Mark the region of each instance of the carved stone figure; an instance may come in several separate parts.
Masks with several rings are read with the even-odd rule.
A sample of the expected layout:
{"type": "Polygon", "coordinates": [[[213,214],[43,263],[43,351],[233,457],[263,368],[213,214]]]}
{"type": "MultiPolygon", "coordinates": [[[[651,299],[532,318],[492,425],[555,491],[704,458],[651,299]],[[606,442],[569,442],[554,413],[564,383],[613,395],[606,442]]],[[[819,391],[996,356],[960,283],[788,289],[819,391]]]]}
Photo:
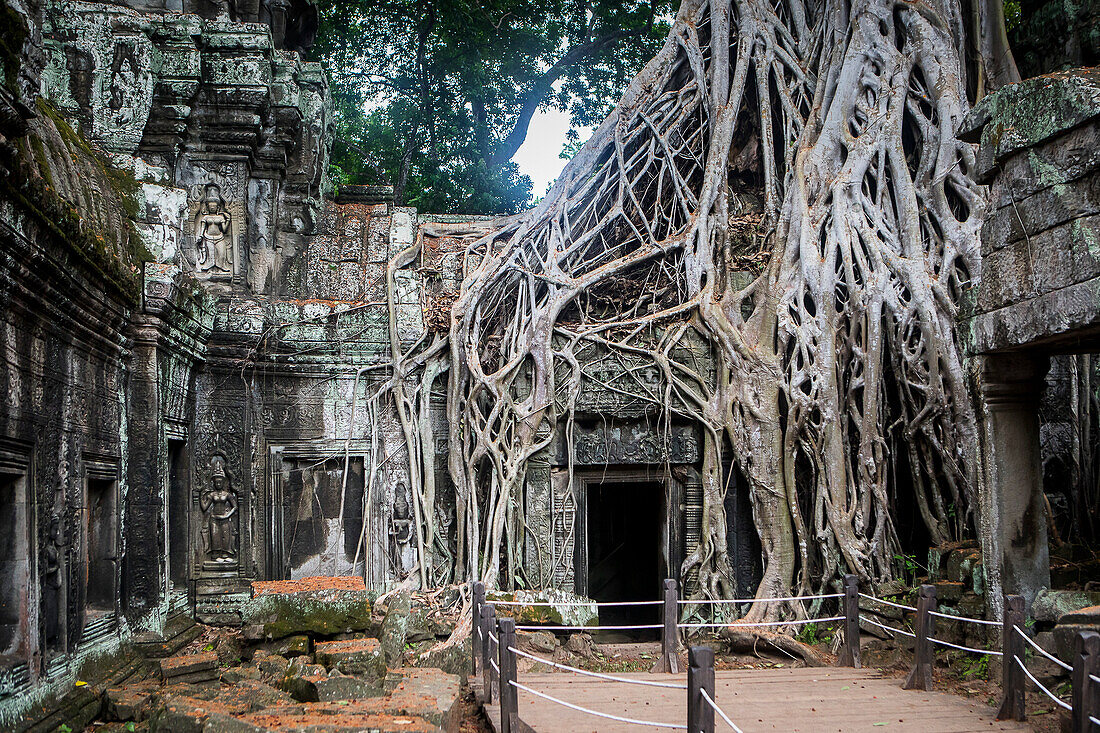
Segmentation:
{"type": "Polygon", "coordinates": [[[236,559],[237,547],[236,515],[238,507],[236,496],[232,488],[229,475],[226,470],[224,457],[215,455],[211,461],[211,487],[200,498],[200,508],[203,514],[205,526],[202,531],[208,561],[215,563],[231,563],[236,559]]]}
{"type": "Polygon", "coordinates": [[[415,530],[410,503],[406,497],[407,488],[404,482],[398,482],[395,491],[395,496],[390,531],[392,543],[391,550],[391,559],[399,576],[404,577],[415,567],[415,549],[413,539],[415,530]]]}
{"type": "Polygon", "coordinates": [[[206,185],[206,191],[201,205],[195,216],[194,229],[197,257],[197,271],[213,275],[232,275],[234,267],[234,256],[231,232],[232,218],[218,185],[212,183],[206,185]]]}

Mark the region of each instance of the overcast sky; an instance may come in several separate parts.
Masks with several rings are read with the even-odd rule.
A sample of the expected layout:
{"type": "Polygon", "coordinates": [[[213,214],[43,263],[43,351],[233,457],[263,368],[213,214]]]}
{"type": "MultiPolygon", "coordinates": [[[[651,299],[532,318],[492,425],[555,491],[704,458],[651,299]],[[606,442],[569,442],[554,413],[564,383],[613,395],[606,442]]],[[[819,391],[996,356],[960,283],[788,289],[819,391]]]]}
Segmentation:
{"type": "MultiPolygon", "coordinates": [[[[519,167],[520,172],[529,176],[533,182],[532,193],[535,198],[540,198],[545,194],[549,186],[559,175],[567,161],[558,157],[566,141],[566,134],[569,129],[569,114],[558,110],[543,111],[539,110],[532,118],[528,134],[523,145],[519,149],[513,159],[519,167]]],[[[583,140],[591,130],[580,130],[583,140]]]]}

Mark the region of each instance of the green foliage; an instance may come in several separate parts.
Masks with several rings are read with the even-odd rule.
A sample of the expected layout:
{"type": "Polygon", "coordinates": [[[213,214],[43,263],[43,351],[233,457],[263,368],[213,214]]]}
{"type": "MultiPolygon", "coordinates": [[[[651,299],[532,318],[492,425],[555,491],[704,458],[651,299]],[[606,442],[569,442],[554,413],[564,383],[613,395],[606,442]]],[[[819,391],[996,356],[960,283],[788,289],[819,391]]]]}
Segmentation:
{"type": "Polygon", "coordinates": [[[669,0],[634,0],[582,3],[559,0],[442,0],[321,0],[322,25],[314,53],[329,70],[336,112],[335,179],[349,183],[393,183],[399,202],[442,213],[506,213],[522,210],[531,200],[531,183],[510,160],[526,136],[530,116],[540,109],[568,111],[574,126],[590,126],[600,121],[612,108],[626,83],[654,52],[668,32],[669,0]]]}
{"type": "Polygon", "coordinates": [[[990,655],[982,655],[977,657],[968,656],[962,657],[959,661],[960,669],[959,676],[963,679],[989,679],[989,673],[990,655]]]}
{"type": "Polygon", "coordinates": [[[832,641],[834,634],[834,629],[827,628],[814,623],[804,624],[795,637],[797,640],[809,645],[815,645],[821,643],[828,643],[832,641]]]}

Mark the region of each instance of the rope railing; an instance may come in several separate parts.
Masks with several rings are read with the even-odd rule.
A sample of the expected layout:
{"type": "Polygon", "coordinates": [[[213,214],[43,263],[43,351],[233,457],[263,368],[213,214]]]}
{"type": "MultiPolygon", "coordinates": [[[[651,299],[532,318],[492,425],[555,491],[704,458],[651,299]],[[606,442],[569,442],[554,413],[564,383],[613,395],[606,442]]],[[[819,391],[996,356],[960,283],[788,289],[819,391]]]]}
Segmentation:
{"type": "Polygon", "coordinates": [[[629,678],[586,670],[555,662],[514,648],[508,650],[521,657],[566,671],[581,675],[600,679],[644,686],[686,690],[688,686],[675,683],[669,683],[629,678]]]}
{"type": "Polygon", "coordinates": [[[992,620],[968,617],[961,616],[943,613],[938,611],[931,611],[930,614],[939,618],[951,621],[965,622],[979,625],[996,626],[1001,626],[1001,622],[992,620]]]}
{"type": "Polygon", "coordinates": [[[535,601],[530,602],[486,599],[487,603],[499,606],[524,606],[547,607],[592,607],[652,606],[664,604],[662,600],[624,601],[606,602],[589,601],[585,602],[569,602],[535,601]]]}
{"type": "Polygon", "coordinates": [[[1014,631],[1019,634],[1022,639],[1034,649],[1038,653],[1062,668],[1067,671],[1072,672],[1072,666],[1064,662],[1041,647],[1022,629],[1018,625],[1013,625],[1014,631]]]}
{"type": "Polygon", "coordinates": [[[1068,710],[1072,710],[1072,706],[1059,698],[1051,691],[1036,679],[1019,657],[1013,657],[1013,659],[1022,671],[1033,684],[1052,701],[1064,709],[1068,710]]]}
{"type": "Polygon", "coordinates": [[[735,620],[727,622],[693,623],[684,623],[678,624],[678,628],[729,628],[733,629],[744,628],[790,626],[804,625],[811,623],[822,623],[845,620],[847,616],[833,616],[829,617],[804,619],[795,619],[780,621],[758,622],[743,622],[735,620]]]}
{"type": "Polygon", "coordinates": [[[688,684],[633,678],[581,669],[519,650],[514,642],[516,630],[607,630],[662,629],[662,654],[655,671],[677,672],[680,633],[699,628],[749,628],[839,622],[843,638],[838,665],[859,667],[859,624],[865,623],[893,634],[914,638],[915,662],[903,688],[931,690],[934,644],[972,654],[1003,657],[1003,697],[997,719],[1026,720],[1025,689],[1029,683],[1071,716],[1073,733],[1083,733],[1093,725],[1100,726],[1100,632],[1079,631],[1072,665],[1043,649],[1025,630],[1024,598],[1008,595],[1004,602],[1004,618],[1001,622],[958,616],[936,610],[936,587],[929,585],[920,586],[916,607],[860,593],[855,576],[844,576],[844,593],[741,601],[727,598],[726,603],[841,599],[838,615],[817,618],[745,623],[677,623],[677,608],[707,602],[678,599],[675,581],[666,581],[664,601],[610,603],[606,605],[663,605],[663,623],[607,626],[516,626],[513,618],[495,619],[494,602],[485,600],[482,584],[475,583],[474,614],[478,643],[473,644],[474,669],[482,672],[481,698],[489,702],[499,688],[502,733],[511,733],[519,728],[518,690],[583,713],[628,724],[713,733],[716,716],[737,733],[741,731],[714,700],[713,650],[699,646],[689,649],[688,684]],[[517,681],[516,659],[522,658],[563,671],[609,682],[687,691],[688,701],[688,725],[644,720],[593,710],[531,688],[517,681]],[[1001,625],[1001,650],[984,649],[935,637],[935,619],[951,622],[965,622],[987,627],[1001,625]],[[1072,701],[1068,702],[1043,685],[1025,663],[1027,647],[1071,674],[1072,701]],[[860,599],[915,613],[913,631],[888,625],[860,612],[860,599]]]}
{"type": "Polygon", "coordinates": [[[701,690],[701,696],[718,716],[737,733],[743,733],[743,732],[714,701],[706,691],[707,690],[701,690]]]}
{"type": "Polygon", "coordinates": [[[589,632],[608,631],[639,630],[644,630],[659,629],[663,628],[663,624],[629,624],[627,625],[521,625],[516,627],[517,630],[526,631],[585,631],[589,632]]]}
{"type": "Polygon", "coordinates": [[[900,634],[912,638],[916,638],[916,634],[884,624],[878,622],[863,615],[860,615],[860,620],[864,622],[890,632],[900,634]]]}
{"type": "Polygon", "coordinates": [[[684,724],[661,722],[629,718],[591,709],[575,704],[533,689],[513,680],[508,683],[516,688],[571,709],[591,715],[620,722],[642,726],[686,730],[688,726],[684,724]]]}
{"type": "Polygon", "coordinates": [[[890,601],[860,592],[859,595],[860,598],[895,608],[916,612],[917,608],[915,607],[890,601]]]}
{"type": "Polygon", "coordinates": [[[683,599],[678,601],[678,605],[712,605],[735,604],[771,603],[844,598],[844,593],[833,593],[831,594],[819,594],[799,596],[757,598],[731,599],[683,599]]]}

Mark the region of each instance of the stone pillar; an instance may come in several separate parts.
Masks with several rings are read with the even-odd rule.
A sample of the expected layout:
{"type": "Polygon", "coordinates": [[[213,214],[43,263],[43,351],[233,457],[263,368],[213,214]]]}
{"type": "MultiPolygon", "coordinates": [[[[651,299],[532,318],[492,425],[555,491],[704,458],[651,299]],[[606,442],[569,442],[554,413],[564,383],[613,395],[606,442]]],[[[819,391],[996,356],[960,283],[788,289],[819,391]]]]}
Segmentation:
{"type": "Polygon", "coordinates": [[[981,356],[981,429],[982,471],[980,493],[983,512],[988,519],[981,528],[984,559],[986,568],[988,601],[998,612],[1002,593],[1022,595],[1029,606],[1039,590],[1050,585],[1047,515],[1043,492],[1039,434],[1038,401],[1048,363],[1048,358],[1022,353],[981,356]]]}
{"type": "Polygon", "coordinates": [[[160,423],[160,395],[158,345],[163,325],[154,317],[138,317],[131,333],[133,344],[127,420],[129,437],[127,472],[128,486],[125,504],[125,559],[123,571],[123,606],[132,622],[156,609],[167,586],[163,531],[165,478],[164,471],[167,458],[164,448],[160,423]]]}

